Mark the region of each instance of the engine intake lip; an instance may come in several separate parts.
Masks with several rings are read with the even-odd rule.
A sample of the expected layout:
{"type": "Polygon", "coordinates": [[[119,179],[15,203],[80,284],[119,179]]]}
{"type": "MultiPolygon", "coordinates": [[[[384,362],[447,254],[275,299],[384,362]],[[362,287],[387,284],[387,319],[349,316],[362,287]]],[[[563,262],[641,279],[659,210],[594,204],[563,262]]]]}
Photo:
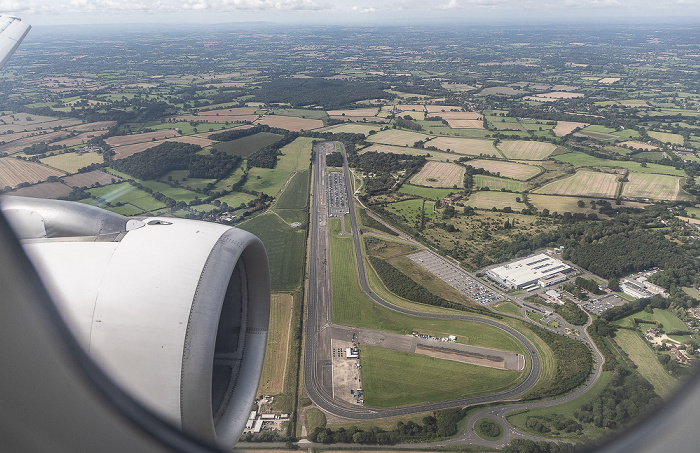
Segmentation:
{"type": "Polygon", "coordinates": [[[182,428],[187,432],[228,447],[233,446],[242,433],[255,397],[261,373],[267,339],[270,305],[270,280],[267,256],[262,242],[255,236],[242,230],[232,228],[223,233],[210,252],[199,280],[190,312],[183,350],[180,399],[182,428]],[[239,331],[220,331],[232,325],[221,318],[229,314],[240,313],[239,331]],[[241,298],[227,297],[227,288],[240,285],[232,291],[241,298]],[[217,336],[219,341],[233,346],[235,350],[220,346],[217,352],[217,336]],[[225,391],[213,395],[215,381],[218,388],[225,391]],[[225,303],[236,305],[240,302],[240,307],[224,307],[225,303]],[[229,371],[221,374],[222,364],[229,371]]]}

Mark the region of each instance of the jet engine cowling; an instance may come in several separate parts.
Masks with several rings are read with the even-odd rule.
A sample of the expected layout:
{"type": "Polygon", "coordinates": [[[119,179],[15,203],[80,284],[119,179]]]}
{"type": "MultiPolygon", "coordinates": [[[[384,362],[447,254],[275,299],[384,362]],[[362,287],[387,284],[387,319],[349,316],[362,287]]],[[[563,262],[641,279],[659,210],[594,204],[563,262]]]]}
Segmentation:
{"type": "Polygon", "coordinates": [[[130,218],[78,203],[17,197],[2,197],[0,208],[21,239],[22,244],[77,340],[102,368],[129,393],[145,406],[190,433],[223,446],[231,447],[240,436],[252,407],[260,377],[267,338],[270,296],[270,279],[266,252],[260,240],[248,232],[219,224],[166,217],[130,218]]]}

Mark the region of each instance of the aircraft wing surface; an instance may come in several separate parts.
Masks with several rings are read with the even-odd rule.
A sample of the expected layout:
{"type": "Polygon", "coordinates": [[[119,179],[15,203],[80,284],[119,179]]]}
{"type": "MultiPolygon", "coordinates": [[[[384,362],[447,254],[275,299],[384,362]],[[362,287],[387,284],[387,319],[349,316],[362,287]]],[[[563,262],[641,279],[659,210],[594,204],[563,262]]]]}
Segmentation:
{"type": "Polygon", "coordinates": [[[31,26],[23,22],[17,17],[6,15],[0,15],[0,69],[4,66],[31,28],[31,26]]]}

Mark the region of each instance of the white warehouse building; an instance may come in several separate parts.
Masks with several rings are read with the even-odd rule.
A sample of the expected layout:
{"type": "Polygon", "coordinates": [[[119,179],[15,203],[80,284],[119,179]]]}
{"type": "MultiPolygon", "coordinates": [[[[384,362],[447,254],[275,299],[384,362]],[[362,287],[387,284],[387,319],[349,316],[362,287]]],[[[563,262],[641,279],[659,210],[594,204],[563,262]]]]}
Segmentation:
{"type": "Polygon", "coordinates": [[[538,285],[538,281],[541,286],[548,286],[565,280],[564,274],[571,272],[573,268],[562,261],[545,254],[541,253],[494,268],[487,271],[487,275],[491,278],[507,287],[518,288],[525,288],[538,285]]]}

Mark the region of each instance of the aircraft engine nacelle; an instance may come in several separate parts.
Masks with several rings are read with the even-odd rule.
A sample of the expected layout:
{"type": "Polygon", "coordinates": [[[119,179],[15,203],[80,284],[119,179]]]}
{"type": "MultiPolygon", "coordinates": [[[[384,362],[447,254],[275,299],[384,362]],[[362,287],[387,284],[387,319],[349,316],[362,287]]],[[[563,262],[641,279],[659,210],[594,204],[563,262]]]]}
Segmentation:
{"type": "Polygon", "coordinates": [[[248,232],[214,223],[161,217],[131,218],[79,203],[18,197],[1,197],[0,206],[76,338],[90,355],[117,383],[148,408],[190,433],[228,448],[237,441],[247,421],[258,387],[267,339],[270,296],[270,282],[267,255],[260,240],[248,232]]]}

